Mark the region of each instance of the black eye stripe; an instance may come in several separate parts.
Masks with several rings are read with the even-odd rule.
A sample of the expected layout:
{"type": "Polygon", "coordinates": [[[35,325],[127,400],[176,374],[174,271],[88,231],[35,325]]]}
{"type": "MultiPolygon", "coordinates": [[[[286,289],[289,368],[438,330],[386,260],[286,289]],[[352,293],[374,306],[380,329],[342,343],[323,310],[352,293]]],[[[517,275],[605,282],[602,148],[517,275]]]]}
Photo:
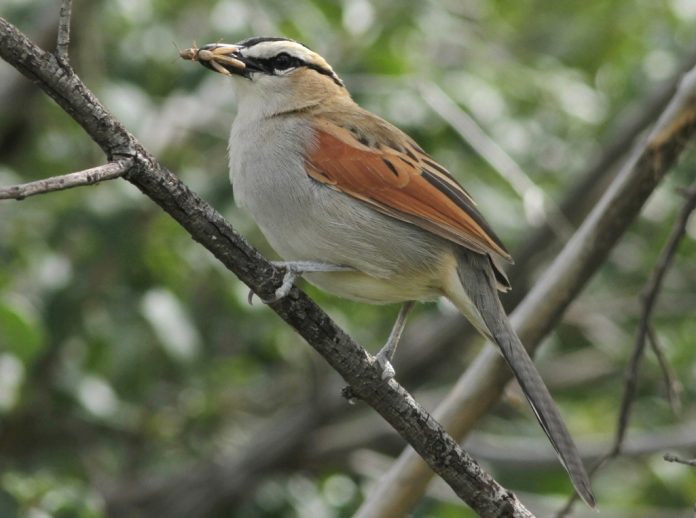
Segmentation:
{"type": "Polygon", "coordinates": [[[292,56],[285,52],[283,52],[275,56],[268,58],[251,58],[254,64],[260,69],[268,73],[272,73],[275,71],[286,70],[290,68],[296,68],[302,66],[307,65],[304,61],[299,58],[292,56]]]}
{"type": "Polygon", "coordinates": [[[339,86],[344,87],[343,83],[333,71],[316,64],[306,62],[299,57],[293,56],[286,52],[281,52],[273,57],[265,58],[257,58],[247,57],[247,68],[257,70],[273,76],[275,73],[293,68],[306,67],[331,78],[333,82],[339,86]]]}
{"type": "Polygon", "coordinates": [[[271,66],[277,70],[284,70],[289,68],[301,66],[305,64],[304,61],[296,57],[291,56],[287,53],[283,52],[270,59],[271,66]]]}
{"type": "Polygon", "coordinates": [[[314,64],[304,64],[309,68],[314,70],[323,75],[330,77],[334,83],[341,87],[345,85],[343,83],[333,71],[314,64]]]}

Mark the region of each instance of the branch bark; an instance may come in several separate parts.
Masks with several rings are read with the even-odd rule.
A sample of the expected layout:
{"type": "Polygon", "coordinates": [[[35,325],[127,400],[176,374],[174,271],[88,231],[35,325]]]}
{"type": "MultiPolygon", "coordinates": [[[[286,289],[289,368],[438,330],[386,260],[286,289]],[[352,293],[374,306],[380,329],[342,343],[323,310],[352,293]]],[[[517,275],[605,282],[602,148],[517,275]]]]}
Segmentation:
{"type": "Polygon", "coordinates": [[[665,461],[669,462],[678,463],[693,467],[696,467],[696,459],[683,459],[672,454],[665,454],[663,457],[665,461]]]}
{"type": "Polygon", "coordinates": [[[57,58],[63,61],[67,61],[69,58],[70,28],[72,9],[72,0],[62,0],[60,9],[57,39],[56,54],[57,58]]]}
{"type": "Polygon", "coordinates": [[[91,185],[107,180],[114,179],[122,176],[129,170],[132,164],[129,160],[113,162],[86,170],[48,178],[14,186],[0,188],[0,200],[9,199],[22,200],[28,197],[40,194],[68,189],[80,186],[91,185]]]}
{"type": "MultiPolygon", "coordinates": [[[[0,56],[33,81],[57,102],[90,136],[105,151],[108,161],[131,160],[132,165],[125,177],[184,227],[196,241],[203,245],[260,297],[269,298],[282,280],[283,270],[273,266],[262,257],[209,205],[192,192],[169,171],[158,163],[121,124],[101,104],[79,79],[65,61],[38,48],[14,26],[0,17],[0,56]]],[[[324,312],[300,290],[294,288],[288,296],[269,306],[300,333],[343,377],[350,385],[354,394],[375,408],[423,457],[436,472],[481,516],[532,516],[512,493],[505,489],[489,476],[395,380],[384,382],[381,378],[381,369],[370,355],[334,324],[324,312]]]]}
{"type": "MultiPolygon", "coordinates": [[[[603,262],[611,249],[639,213],[644,203],[683,151],[696,130],[696,67],[683,78],[677,92],[647,139],[636,146],[621,171],[592,212],[512,315],[512,323],[526,347],[533,352],[542,340],[559,321],[563,313],[603,262]]],[[[499,398],[510,374],[501,357],[491,345],[484,349],[459,380],[449,395],[432,414],[458,439],[462,439],[499,398]]],[[[377,485],[356,515],[358,518],[399,516],[407,513],[423,494],[432,476],[430,470],[407,448],[377,485]]]]}

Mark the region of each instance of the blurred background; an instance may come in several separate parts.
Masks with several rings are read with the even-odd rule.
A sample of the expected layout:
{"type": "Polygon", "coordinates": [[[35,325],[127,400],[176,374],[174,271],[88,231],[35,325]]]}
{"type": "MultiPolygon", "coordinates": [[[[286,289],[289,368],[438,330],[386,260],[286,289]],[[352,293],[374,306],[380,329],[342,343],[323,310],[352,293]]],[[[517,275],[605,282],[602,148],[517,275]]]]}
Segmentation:
{"type": "MultiPolygon", "coordinates": [[[[139,516],[349,517],[404,444],[366,405],[349,406],[340,396],[341,381],[307,345],[262,304],[247,305],[245,287],[155,205],[124,180],[0,204],[0,516],[63,517],[139,516]]],[[[77,0],[73,7],[71,61],[83,81],[161,162],[218,209],[260,250],[275,258],[248,215],[234,206],[227,170],[226,140],[236,106],[226,78],[179,59],[177,49],[219,41],[234,42],[253,35],[281,35],[298,39],[328,58],[360,104],[400,126],[461,180],[518,261],[511,271],[514,290],[504,301],[512,307],[553,258],[569,229],[577,225],[605,188],[625,153],[663,106],[680,70],[696,63],[696,2],[689,0],[552,1],[468,0],[311,0],[283,1],[77,0]],[[487,162],[480,152],[490,147],[486,134],[497,144],[487,162]],[[569,216],[566,223],[553,212],[560,204],[569,216]]],[[[691,183],[696,160],[692,153],[669,176],[538,354],[539,367],[589,463],[612,441],[621,396],[623,372],[634,342],[640,307],[638,298],[683,201],[678,189],[691,183]]],[[[657,337],[683,388],[681,409],[668,401],[661,368],[649,350],[643,366],[625,456],[604,468],[594,481],[600,508],[607,516],[690,517],[696,497],[696,469],[663,461],[665,451],[693,457],[696,452],[696,246],[693,220],[660,297],[654,320],[657,337]]],[[[105,156],[64,112],[10,66],[0,61],[0,185],[5,186],[102,165],[105,156]]],[[[548,515],[564,503],[571,486],[516,387],[509,387],[505,397],[468,438],[467,448],[539,515],[548,515]]],[[[419,305],[396,360],[397,378],[430,409],[436,406],[482,345],[445,304],[419,305]]],[[[374,352],[385,340],[398,308],[347,303],[307,287],[308,292],[356,339],[374,352]]],[[[46,49],[54,49],[58,1],[3,0],[0,13],[46,49]]],[[[447,488],[435,483],[413,512],[414,517],[472,516],[447,488]]]]}

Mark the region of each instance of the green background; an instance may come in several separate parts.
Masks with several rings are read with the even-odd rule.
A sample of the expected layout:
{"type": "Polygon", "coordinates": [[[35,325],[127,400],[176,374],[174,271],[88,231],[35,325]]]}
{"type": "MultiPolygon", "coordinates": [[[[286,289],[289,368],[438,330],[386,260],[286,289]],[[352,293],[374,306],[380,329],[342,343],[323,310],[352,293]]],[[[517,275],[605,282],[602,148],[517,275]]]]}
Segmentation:
{"type": "MultiPolygon", "coordinates": [[[[525,202],[424,100],[421,89],[438,85],[506,151],[550,199],[558,202],[631,115],[645,109],[645,99],[696,53],[696,1],[555,1],[413,0],[278,1],[76,0],[73,7],[72,64],[85,83],[161,162],[218,209],[260,250],[275,257],[247,214],[235,207],[227,177],[226,140],[236,106],[227,79],[177,57],[177,48],[217,41],[234,42],[252,35],[282,35],[298,39],[326,57],[360,103],[408,132],[463,183],[514,255],[536,223],[533,200],[525,202]]],[[[198,467],[240,455],[283,416],[311,407],[318,397],[338,397],[339,377],[267,308],[246,304],[247,289],[151,202],[124,180],[0,204],[0,516],[104,517],[113,505],[198,467]]],[[[683,201],[677,190],[693,181],[694,156],[686,158],[669,176],[540,352],[539,366],[583,451],[612,440],[625,370],[640,316],[639,295],[683,201]]],[[[667,401],[661,372],[652,352],[645,357],[629,434],[646,445],[646,453],[624,457],[601,470],[594,483],[600,507],[606,516],[691,516],[696,494],[696,469],[661,460],[666,450],[693,457],[696,450],[696,317],[696,224],[691,223],[659,300],[653,324],[684,390],[681,413],[674,415],[667,401]]],[[[340,406],[340,415],[306,434],[302,454],[270,469],[249,472],[244,496],[201,515],[349,517],[402,443],[364,406],[340,406]]],[[[10,185],[101,165],[104,155],[66,114],[5,62],[0,63],[0,185],[10,185]]],[[[541,515],[562,506],[570,486],[518,392],[511,388],[502,402],[478,426],[470,449],[494,475],[541,515]],[[521,456],[519,463],[493,457],[497,451],[521,456]]],[[[309,293],[361,343],[374,351],[385,339],[398,308],[368,306],[337,300],[308,286],[309,293]]],[[[0,14],[48,49],[54,49],[58,2],[3,0],[0,14]]],[[[425,370],[406,385],[430,409],[437,404],[481,344],[470,339],[436,369],[425,370]]],[[[413,512],[416,517],[469,516],[463,506],[437,484],[413,512]]],[[[409,332],[452,310],[440,304],[420,305],[409,332]]],[[[534,277],[542,273],[558,248],[550,245],[535,256],[534,277]]],[[[219,472],[206,489],[214,496],[221,478],[219,472]]],[[[180,494],[199,489],[183,484],[180,494]]]]}

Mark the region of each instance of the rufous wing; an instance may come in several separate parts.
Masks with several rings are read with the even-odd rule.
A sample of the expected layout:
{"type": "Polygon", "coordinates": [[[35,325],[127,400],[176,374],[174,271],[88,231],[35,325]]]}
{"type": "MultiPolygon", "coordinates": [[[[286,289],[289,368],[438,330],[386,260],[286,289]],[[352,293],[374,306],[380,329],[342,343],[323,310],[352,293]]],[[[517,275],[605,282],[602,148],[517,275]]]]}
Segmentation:
{"type": "Polygon", "coordinates": [[[475,207],[473,200],[448,172],[429,157],[410,139],[399,133],[399,141],[386,139],[368,139],[355,128],[346,129],[324,119],[315,126],[316,142],[306,158],[307,171],[313,179],[370,205],[380,212],[400,220],[411,223],[423,229],[477,252],[487,254],[511,262],[511,256],[475,207]]]}

